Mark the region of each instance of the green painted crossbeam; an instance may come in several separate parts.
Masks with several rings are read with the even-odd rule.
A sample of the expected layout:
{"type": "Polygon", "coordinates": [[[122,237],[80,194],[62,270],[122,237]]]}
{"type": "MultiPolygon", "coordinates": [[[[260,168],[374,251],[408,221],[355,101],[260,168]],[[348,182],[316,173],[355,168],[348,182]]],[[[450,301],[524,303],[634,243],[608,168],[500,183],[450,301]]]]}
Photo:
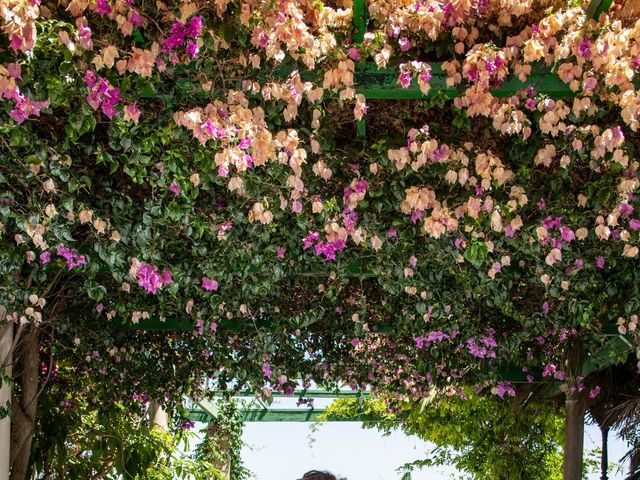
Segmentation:
{"type": "MultiPolygon", "coordinates": [[[[319,421],[338,422],[361,422],[380,421],[379,417],[372,415],[361,415],[346,419],[342,418],[322,417],[325,413],[325,409],[311,409],[302,407],[297,409],[272,409],[268,408],[252,409],[239,409],[243,422],[315,422],[319,421]]],[[[188,412],[188,419],[194,421],[206,423],[215,418],[202,409],[193,409],[188,412]]]]}

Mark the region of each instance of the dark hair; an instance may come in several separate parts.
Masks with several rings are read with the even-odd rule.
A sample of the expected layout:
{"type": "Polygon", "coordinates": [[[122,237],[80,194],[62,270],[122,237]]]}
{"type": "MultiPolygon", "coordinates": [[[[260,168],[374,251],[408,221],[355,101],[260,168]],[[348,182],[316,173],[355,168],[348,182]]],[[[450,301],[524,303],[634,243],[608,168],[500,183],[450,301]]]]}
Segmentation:
{"type": "Polygon", "coordinates": [[[332,474],[328,472],[324,471],[311,470],[311,471],[305,473],[300,480],[337,480],[337,478],[332,474]]]}

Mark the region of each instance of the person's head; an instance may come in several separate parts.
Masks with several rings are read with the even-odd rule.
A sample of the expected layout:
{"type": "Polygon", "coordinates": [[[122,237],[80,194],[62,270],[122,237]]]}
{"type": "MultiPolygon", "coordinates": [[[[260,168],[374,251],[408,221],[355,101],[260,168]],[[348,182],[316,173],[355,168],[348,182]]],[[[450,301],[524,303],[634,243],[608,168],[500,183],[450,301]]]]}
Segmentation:
{"type": "Polygon", "coordinates": [[[305,473],[300,480],[337,480],[337,478],[332,474],[328,472],[324,471],[311,470],[311,471],[305,473]]]}

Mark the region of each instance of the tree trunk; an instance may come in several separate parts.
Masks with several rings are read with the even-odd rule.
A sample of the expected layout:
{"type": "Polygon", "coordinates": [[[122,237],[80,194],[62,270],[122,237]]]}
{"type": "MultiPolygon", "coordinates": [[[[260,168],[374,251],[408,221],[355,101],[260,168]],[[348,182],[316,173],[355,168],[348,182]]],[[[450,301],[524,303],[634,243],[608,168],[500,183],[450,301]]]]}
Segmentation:
{"type": "MultiPolygon", "coordinates": [[[[3,375],[2,384],[0,388],[0,410],[7,415],[0,419],[0,479],[8,479],[10,470],[10,435],[11,417],[9,416],[11,404],[11,385],[8,380],[12,378],[12,354],[11,354],[13,338],[13,322],[8,322],[0,328],[0,362],[4,362],[0,367],[3,375]]],[[[6,316],[6,310],[4,306],[0,306],[0,322],[4,321],[6,316]]]]}
{"type": "Polygon", "coordinates": [[[608,437],[609,427],[601,427],[602,441],[601,464],[601,480],[608,480],[608,437]]]}
{"type": "Polygon", "coordinates": [[[14,397],[11,428],[11,450],[10,454],[11,468],[10,480],[25,480],[27,476],[33,436],[35,429],[37,406],[39,367],[39,351],[38,330],[32,324],[25,333],[19,353],[18,364],[19,377],[13,380],[18,380],[21,387],[21,398],[14,397]]]}
{"type": "Polygon", "coordinates": [[[576,393],[567,392],[566,397],[565,437],[564,454],[564,480],[582,480],[583,453],[584,423],[584,410],[580,404],[578,396],[576,393]]]}

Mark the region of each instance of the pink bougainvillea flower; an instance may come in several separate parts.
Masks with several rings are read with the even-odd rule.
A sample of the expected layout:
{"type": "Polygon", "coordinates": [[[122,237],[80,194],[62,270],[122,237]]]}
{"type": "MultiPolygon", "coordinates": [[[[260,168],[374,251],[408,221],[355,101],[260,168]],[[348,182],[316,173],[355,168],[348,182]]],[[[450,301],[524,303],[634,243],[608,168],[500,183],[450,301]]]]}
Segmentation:
{"type": "Polygon", "coordinates": [[[599,269],[603,269],[605,265],[605,258],[602,256],[597,256],[596,259],[596,267],[599,269]]]}
{"type": "Polygon", "coordinates": [[[137,10],[134,9],[130,10],[127,18],[130,23],[136,27],[138,27],[142,25],[144,21],[144,18],[137,10]]]}
{"type": "Polygon", "coordinates": [[[405,89],[409,87],[411,82],[412,76],[410,71],[406,69],[402,70],[398,78],[398,82],[404,90],[405,89]]]}
{"type": "Polygon", "coordinates": [[[187,43],[186,49],[185,49],[187,53],[193,57],[197,57],[200,49],[199,48],[198,44],[192,40],[189,40],[187,43]]]}
{"type": "Polygon", "coordinates": [[[85,255],[80,255],[75,252],[69,248],[61,244],[57,247],[56,254],[66,260],[68,271],[78,266],[87,264],[85,255]]]}
{"type": "Polygon", "coordinates": [[[112,9],[107,0],[96,0],[96,2],[95,11],[101,16],[109,15],[111,13],[112,9]]]}
{"type": "Polygon", "coordinates": [[[594,388],[590,390],[589,394],[589,398],[593,399],[597,397],[600,393],[601,389],[599,386],[595,386],[594,388]]]}
{"type": "Polygon", "coordinates": [[[178,183],[174,181],[169,185],[169,189],[174,195],[179,196],[182,192],[182,191],[178,183]]]}
{"type": "Polygon", "coordinates": [[[148,293],[155,294],[159,288],[166,284],[172,283],[173,281],[171,271],[165,270],[160,274],[157,266],[149,264],[145,262],[141,262],[138,269],[136,276],[138,284],[145,289],[148,293]]]}
{"type": "Polygon", "coordinates": [[[361,54],[359,49],[353,47],[348,49],[348,57],[355,61],[359,61],[361,58],[361,54]]]}
{"type": "Polygon", "coordinates": [[[44,251],[40,253],[39,260],[42,265],[49,263],[51,259],[51,253],[48,251],[44,251]]]}
{"type": "Polygon", "coordinates": [[[634,210],[634,207],[630,205],[627,203],[621,203],[619,206],[619,210],[621,215],[625,217],[629,217],[634,210]]]}
{"type": "Polygon", "coordinates": [[[319,240],[320,236],[319,232],[315,231],[309,231],[307,237],[303,238],[303,247],[305,250],[312,247],[315,243],[319,240]]]}
{"type": "Polygon", "coordinates": [[[262,372],[264,376],[268,378],[272,377],[273,374],[268,363],[263,363],[262,366],[262,372]]]}
{"type": "Polygon", "coordinates": [[[285,259],[286,249],[285,247],[278,247],[276,251],[277,253],[277,258],[281,259],[285,259]]]}
{"type": "Polygon", "coordinates": [[[207,277],[206,276],[201,278],[201,285],[204,290],[211,291],[217,291],[219,287],[219,283],[215,280],[207,277]]]}
{"type": "Polygon", "coordinates": [[[507,381],[502,381],[504,382],[500,382],[496,388],[495,392],[497,396],[498,396],[502,399],[506,395],[513,397],[515,397],[515,391],[511,385],[511,383],[507,381]]]}
{"type": "Polygon", "coordinates": [[[21,74],[21,68],[20,64],[16,63],[10,63],[6,66],[9,77],[20,80],[22,79],[21,74]]]}

